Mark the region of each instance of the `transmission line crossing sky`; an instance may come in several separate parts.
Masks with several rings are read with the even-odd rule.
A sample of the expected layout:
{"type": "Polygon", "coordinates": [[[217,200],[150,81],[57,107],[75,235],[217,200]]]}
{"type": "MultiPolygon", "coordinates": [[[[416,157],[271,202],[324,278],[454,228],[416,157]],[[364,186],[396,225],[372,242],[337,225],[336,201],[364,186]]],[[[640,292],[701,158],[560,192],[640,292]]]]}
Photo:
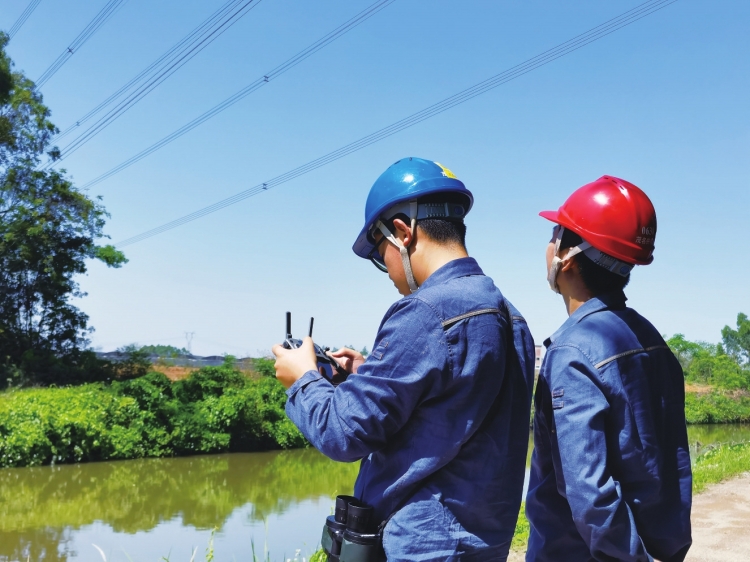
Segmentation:
{"type": "Polygon", "coordinates": [[[35,81],[37,88],[40,88],[57,73],[60,69],[100,28],[105,23],[112,17],[117,10],[126,0],[110,0],[95,17],[52,63],[35,81]]]}
{"type": "Polygon", "coordinates": [[[21,14],[13,25],[9,28],[8,33],[10,40],[17,34],[20,29],[28,19],[39,4],[42,0],[31,0],[28,5],[21,14]]]}
{"type": "MultiPolygon", "coordinates": [[[[365,198],[373,182],[390,164],[406,156],[430,157],[451,169],[474,193],[476,204],[467,218],[469,252],[527,319],[538,343],[555,331],[567,317],[561,299],[546,287],[544,253],[551,230],[537,212],[557,208],[574,189],[609,173],[642,187],[654,202],[659,220],[654,263],[633,270],[627,303],[650,319],[665,336],[683,332],[688,339],[718,342],[722,326],[734,324],[738,312],[750,313],[750,264],[735,254],[745,238],[750,192],[744,188],[750,145],[750,34],[750,2],[680,0],[539,67],[536,58],[629,11],[654,3],[637,0],[557,2],[550,0],[510,0],[506,2],[396,0],[282,75],[130,166],[86,188],[91,197],[99,196],[112,216],[105,229],[115,244],[227,200],[235,204],[124,247],[129,263],[117,271],[93,263],[80,281],[88,296],[76,301],[95,328],[91,344],[108,351],[130,343],[183,343],[185,332],[195,332],[194,354],[261,355],[284,336],[284,311],[299,319],[316,317],[316,342],[331,346],[370,347],[384,312],[399,297],[388,278],[350,250],[363,222],[365,198]],[[233,202],[254,188],[263,195],[233,202]],[[287,180],[269,189],[274,178],[287,180]]],[[[372,6],[374,0],[331,0],[321,3],[292,0],[265,0],[119,117],[60,163],[77,186],[86,185],[184,127],[372,6]]],[[[42,88],[54,122],[66,130],[226,6],[226,0],[130,0],[42,88]]],[[[37,78],[106,2],[43,2],[7,47],[17,69],[37,78]]],[[[29,5],[28,0],[4,0],[0,28],[9,29],[29,5]]],[[[58,143],[62,150],[126,98],[130,90],[58,143]]]]}

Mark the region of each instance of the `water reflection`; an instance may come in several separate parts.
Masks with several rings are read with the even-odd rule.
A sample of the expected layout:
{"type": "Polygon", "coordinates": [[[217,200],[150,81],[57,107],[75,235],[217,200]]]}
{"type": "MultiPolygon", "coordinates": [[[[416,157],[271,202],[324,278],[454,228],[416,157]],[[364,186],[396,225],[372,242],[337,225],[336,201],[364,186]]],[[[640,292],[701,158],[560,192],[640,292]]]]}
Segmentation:
{"type": "Polygon", "coordinates": [[[689,442],[691,459],[695,462],[695,458],[704,452],[709,448],[721,443],[729,443],[750,442],[750,424],[712,424],[708,425],[688,425],[688,438],[689,442]]]}
{"type": "Polygon", "coordinates": [[[150,459],[62,466],[0,470],[0,560],[67,560],[76,557],[76,553],[57,548],[70,542],[70,531],[98,522],[105,522],[116,533],[133,533],[152,530],[161,523],[179,519],[182,526],[205,530],[223,526],[237,508],[244,507],[243,515],[250,523],[267,520],[270,516],[283,514],[305,500],[316,499],[338,493],[351,493],[359,464],[333,463],[313,449],[293,451],[220,455],[171,459],[150,459]]]}
{"type": "MultiPolygon", "coordinates": [[[[108,562],[149,559],[156,560],[169,555],[173,561],[189,561],[193,547],[199,547],[197,560],[201,560],[213,527],[219,528],[215,538],[216,560],[251,559],[250,540],[254,540],[257,554],[262,557],[264,544],[270,549],[274,561],[293,555],[295,548],[306,547],[303,554],[312,552],[317,545],[323,519],[329,512],[336,493],[351,493],[359,464],[333,463],[313,449],[293,451],[219,455],[170,459],[156,459],[0,470],[0,561],[51,561],[102,562],[92,543],[105,549],[108,562]]],[[[690,454],[694,458],[713,443],[750,441],[750,425],[724,425],[720,426],[689,426],[690,454]]]]}

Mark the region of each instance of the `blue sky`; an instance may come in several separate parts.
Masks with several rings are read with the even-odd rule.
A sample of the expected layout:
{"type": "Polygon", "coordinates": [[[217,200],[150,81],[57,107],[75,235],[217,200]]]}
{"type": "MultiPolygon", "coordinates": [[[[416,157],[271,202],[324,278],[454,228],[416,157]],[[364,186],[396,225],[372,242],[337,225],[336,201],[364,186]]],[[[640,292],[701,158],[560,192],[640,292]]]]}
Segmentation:
{"type": "MultiPolygon", "coordinates": [[[[429,157],[446,165],[475,193],[476,205],[467,219],[469,252],[524,315],[539,343],[566,319],[562,300],[545,286],[544,252],[551,228],[536,213],[557,208],[574,189],[607,173],[624,178],[646,190],[656,206],[659,226],[653,265],[636,268],[627,292],[629,303],[666,334],[681,332],[691,339],[718,341],[723,325],[733,325],[738,311],[750,312],[748,237],[750,137],[750,6],[749,2],[680,0],[662,10],[580,50],[416,126],[290,182],[184,226],[125,248],[130,263],[118,271],[93,264],[80,284],[90,295],[78,302],[96,329],[92,345],[108,350],[133,342],[185,345],[185,332],[194,332],[193,351],[200,354],[229,353],[239,355],[264,353],[284,336],[284,311],[293,310],[296,333],[304,333],[310,315],[316,316],[316,341],[329,345],[371,346],[383,313],[399,297],[387,277],[350,251],[362,223],[365,198],[371,185],[386,167],[403,156],[429,157]]],[[[105,229],[115,243],[293,169],[525,60],[637,5],[638,1],[397,1],[334,43],[199,128],[89,191],[101,196],[112,217],[105,229]]],[[[64,166],[80,186],[153,143],[281,63],[371,4],[375,0],[330,0],[323,3],[265,0],[135,107],[65,161],[64,166]]],[[[223,4],[223,0],[130,0],[41,88],[56,124],[63,130],[159,56],[223,4]]],[[[39,76],[107,2],[100,0],[43,1],[7,47],[17,66],[33,79],[39,76]]],[[[3,0],[0,27],[9,29],[29,1],[3,0]]]]}

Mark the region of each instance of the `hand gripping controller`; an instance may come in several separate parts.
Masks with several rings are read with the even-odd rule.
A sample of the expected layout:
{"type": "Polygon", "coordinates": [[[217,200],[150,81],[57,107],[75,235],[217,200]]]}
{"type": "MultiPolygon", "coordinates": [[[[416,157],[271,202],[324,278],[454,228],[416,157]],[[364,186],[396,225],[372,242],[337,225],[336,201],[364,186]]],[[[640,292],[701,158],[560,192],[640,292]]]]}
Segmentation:
{"type": "MultiPolygon", "coordinates": [[[[330,382],[335,386],[346,380],[348,373],[344,368],[340,366],[336,360],[329,356],[325,353],[331,348],[319,346],[313,343],[316,356],[318,368],[319,372],[330,382]]],[[[302,340],[293,338],[291,332],[291,312],[286,312],[286,335],[283,347],[287,349],[294,349],[299,348],[302,344],[302,340]]],[[[310,318],[309,336],[312,337],[314,318],[310,318]]]]}

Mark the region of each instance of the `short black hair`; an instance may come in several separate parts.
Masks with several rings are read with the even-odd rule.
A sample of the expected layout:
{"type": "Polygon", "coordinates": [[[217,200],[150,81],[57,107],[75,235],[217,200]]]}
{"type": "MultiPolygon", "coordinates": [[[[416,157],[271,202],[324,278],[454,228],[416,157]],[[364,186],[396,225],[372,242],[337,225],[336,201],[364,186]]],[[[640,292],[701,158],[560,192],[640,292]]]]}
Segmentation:
{"type": "MultiPolygon", "coordinates": [[[[417,224],[421,231],[431,239],[436,242],[442,244],[458,244],[465,250],[466,226],[462,219],[450,218],[430,218],[418,220],[417,224]]],[[[457,203],[463,205],[468,212],[469,205],[469,201],[467,197],[461,194],[452,192],[438,193],[418,198],[418,203],[457,203]]]]}
{"type": "MultiPolygon", "coordinates": [[[[617,291],[622,291],[628,284],[630,280],[630,274],[623,277],[598,265],[581,252],[573,257],[583,281],[588,290],[595,296],[617,291]]],[[[581,244],[583,240],[579,235],[569,229],[565,229],[563,233],[560,245],[560,250],[567,249],[581,244]]]]}

